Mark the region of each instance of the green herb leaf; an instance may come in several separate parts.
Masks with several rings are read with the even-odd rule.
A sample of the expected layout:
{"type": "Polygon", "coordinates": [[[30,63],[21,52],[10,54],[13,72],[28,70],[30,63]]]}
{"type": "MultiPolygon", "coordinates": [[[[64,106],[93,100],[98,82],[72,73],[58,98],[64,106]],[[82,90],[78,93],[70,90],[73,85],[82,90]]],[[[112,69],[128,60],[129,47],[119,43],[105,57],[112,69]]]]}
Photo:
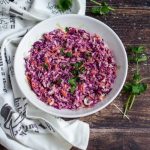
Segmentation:
{"type": "Polygon", "coordinates": [[[68,57],[72,57],[72,53],[70,52],[68,52],[64,54],[66,55],[64,56],[68,57]]]}
{"type": "Polygon", "coordinates": [[[148,57],[144,54],[140,55],[139,57],[139,55],[130,57],[127,59],[132,62],[143,62],[147,61],[148,57]]]}
{"type": "Polygon", "coordinates": [[[144,48],[143,46],[138,46],[140,47],[135,47],[131,48],[131,51],[135,53],[139,53],[137,54],[142,53],[143,53],[145,49],[144,48]]]}
{"type": "Polygon", "coordinates": [[[70,92],[73,94],[75,90],[77,85],[76,80],[76,78],[72,78],[68,80],[68,83],[71,85],[70,92]]]}
{"type": "Polygon", "coordinates": [[[139,83],[135,85],[132,85],[132,93],[135,94],[139,95],[144,92],[146,91],[147,87],[147,85],[143,83],[139,83]]]}
{"type": "Polygon", "coordinates": [[[44,69],[48,71],[48,64],[46,63],[44,63],[43,66],[44,69]]]}
{"type": "Polygon", "coordinates": [[[96,14],[100,14],[100,8],[98,7],[92,7],[91,12],[91,13],[96,14]]]}
{"type": "Polygon", "coordinates": [[[141,81],[141,75],[140,74],[136,72],[137,73],[134,73],[133,77],[133,81],[138,82],[140,79],[141,81]]]}
{"type": "Polygon", "coordinates": [[[73,94],[77,86],[77,82],[80,82],[80,78],[78,77],[74,77],[76,78],[72,78],[68,80],[68,83],[71,85],[70,92],[73,94]]]}
{"type": "Polygon", "coordinates": [[[66,49],[62,48],[60,50],[61,54],[64,54],[64,50],[66,49]]]}
{"type": "Polygon", "coordinates": [[[69,89],[70,93],[74,94],[73,93],[75,92],[76,88],[76,86],[71,86],[70,91],[69,89]]]}
{"type": "Polygon", "coordinates": [[[72,65],[76,68],[80,68],[83,64],[82,60],[81,62],[77,62],[72,65]]]}
{"type": "Polygon", "coordinates": [[[141,46],[137,47],[133,47],[129,49],[131,49],[131,52],[133,52],[133,55],[132,56],[128,56],[128,60],[132,62],[137,62],[135,63],[139,62],[142,62],[147,61],[148,57],[144,54],[145,48],[141,46]]]}
{"type": "Polygon", "coordinates": [[[80,77],[77,77],[75,78],[76,82],[80,82],[80,77]]]}
{"type": "Polygon", "coordinates": [[[74,76],[78,76],[79,75],[79,71],[77,70],[72,70],[71,72],[74,76]]]}
{"type": "Polygon", "coordinates": [[[135,94],[140,94],[140,90],[139,85],[132,85],[132,93],[135,94]]]}
{"type": "Polygon", "coordinates": [[[72,78],[68,80],[68,83],[71,85],[75,85],[76,87],[76,79],[74,78],[72,78]]]}
{"type": "Polygon", "coordinates": [[[81,68],[78,69],[78,68],[71,71],[71,72],[74,76],[78,76],[80,74],[78,73],[83,73],[85,71],[85,67],[81,67],[81,68]]]}
{"type": "Polygon", "coordinates": [[[73,69],[75,69],[71,71],[72,75],[74,75],[74,77],[68,80],[68,82],[71,86],[70,91],[72,94],[74,92],[78,82],[80,82],[80,77],[78,76],[80,72],[81,74],[85,69],[85,67],[82,67],[83,63],[82,60],[81,62],[77,62],[73,64],[70,65],[74,67],[73,69]]]}
{"type": "Polygon", "coordinates": [[[77,83],[75,83],[80,81],[80,78],[79,77],[75,77],[70,79],[69,78],[68,83],[71,85],[75,85],[75,87],[77,83]]]}
{"type": "Polygon", "coordinates": [[[124,86],[123,90],[127,92],[131,92],[132,90],[132,83],[126,83],[124,86]]]}
{"type": "Polygon", "coordinates": [[[85,71],[85,67],[81,67],[80,70],[81,74],[82,73],[85,71]]]}
{"type": "Polygon", "coordinates": [[[57,0],[56,4],[56,8],[60,11],[65,12],[65,11],[70,9],[72,6],[72,2],[73,4],[72,0],[57,0]]]}
{"type": "Polygon", "coordinates": [[[129,56],[128,59],[130,62],[135,62],[136,64],[137,60],[137,57],[133,56],[129,56]]]}
{"type": "Polygon", "coordinates": [[[94,14],[98,14],[103,15],[107,14],[112,11],[113,11],[115,10],[111,7],[105,2],[100,3],[95,1],[96,0],[91,0],[92,2],[98,5],[98,7],[92,7],[91,12],[94,14]]]}
{"type": "Polygon", "coordinates": [[[113,9],[113,8],[109,6],[106,2],[102,2],[101,8],[100,11],[101,16],[102,15],[107,14],[115,9],[113,9]]]}
{"type": "Polygon", "coordinates": [[[67,53],[64,52],[65,48],[61,48],[60,50],[61,54],[66,56],[67,57],[72,57],[72,53],[70,52],[65,52],[67,53]]]}
{"type": "Polygon", "coordinates": [[[140,94],[146,91],[147,89],[147,84],[143,83],[139,83],[140,94]]]}
{"type": "Polygon", "coordinates": [[[68,26],[67,28],[66,26],[65,31],[68,32],[69,30],[68,26]]]}
{"type": "Polygon", "coordinates": [[[148,59],[146,55],[143,54],[143,55],[137,57],[137,61],[140,62],[144,62],[148,60],[146,59],[148,59]]]}

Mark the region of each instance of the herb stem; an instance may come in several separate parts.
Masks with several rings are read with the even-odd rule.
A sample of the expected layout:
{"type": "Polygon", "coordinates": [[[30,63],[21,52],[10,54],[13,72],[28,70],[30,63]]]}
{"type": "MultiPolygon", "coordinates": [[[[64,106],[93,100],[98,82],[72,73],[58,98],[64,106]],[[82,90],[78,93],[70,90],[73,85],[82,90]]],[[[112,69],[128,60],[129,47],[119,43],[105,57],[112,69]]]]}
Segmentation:
{"type": "Polygon", "coordinates": [[[131,103],[130,104],[129,109],[131,109],[135,100],[135,95],[132,95],[131,103]]]}
{"type": "MultiPolygon", "coordinates": [[[[139,70],[138,61],[138,59],[136,63],[136,68],[137,74],[139,74],[139,70]]],[[[137,59],[137,55],[136,53],[136,57],[137,59]]]]}
{"type": "Polygon", "coordinates": [[[128,110],[129,110],[130,99],[132,98],[132,94],[129,95],[131,96],[129,96],[125,105],[125,108],[123,117],[125,117],[125,115],[126,115],[128,110]]]}
{"type": "Polygon", "coordinates": [[[150,77],[145,77],[147,78],[144,78],[138,81],[138,83],[139,83],[145,80],[149,80],[150,78],[150,77]]]}
{"type": "Polygon", "coordinates": [[[101,3],[94,1],[96,0],[91,0],[91,2],[92,2],[100,6],[101,6],[101,3]]]}
{"type": "Polygon", "coordinates": [[[125,117],[129,120],[131,119],[125,114],[123,112],[116,104],[113,104],[124,116],[125,117]]]}

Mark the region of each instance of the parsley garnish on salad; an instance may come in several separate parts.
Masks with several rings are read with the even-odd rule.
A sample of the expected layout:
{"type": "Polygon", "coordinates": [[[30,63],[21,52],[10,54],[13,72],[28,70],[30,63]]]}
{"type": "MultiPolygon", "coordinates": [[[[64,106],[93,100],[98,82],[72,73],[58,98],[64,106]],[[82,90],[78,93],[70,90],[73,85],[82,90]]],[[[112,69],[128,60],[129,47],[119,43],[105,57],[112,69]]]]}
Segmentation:
{"type": "Polygon", "coordinates": [[[79,73],[80,74],[81,72],[82,74],[84,70],[85,72],[85,67],[83,65],[83,61],[79,61],[81,62],[77,62],[73,64],[70,65],[73,66],[73,70],[71,72],[73,76],[73,78],[69,79],[68,82],[70,85],[71,86],[70,91],[72,94],[75,92],[77,85],[80,81],[79,73]]]}
{"type": "Polygon", "coordinates": [[[66,55],[64,56],[68,57],[72,57],[72,53],[70,52],[68,52],[64,54],[66,55]]]}
{"type": "Polygon", "coordinates": [[[65,27],[65,31],[68,32],[69,30],[69,28],[67,27],[65,27]]]}
{"type": "Polygon", "coordinates": [[[46,63],[44,63],[43,66],[44,69],[48,71],[48,64],[46,63]]]}
{"type": "Polygon", "coordinates": [[[61,48],[60,50],[61,54],[65,56],[66,57],[72,57],[72,53],[70,52],[65,52],[67,53],[64,52],[65,48],[61,48]]]}
{"type": "Polygon", "coordinates": [[[72,78],[68,80],[68,82],[70,85],[71,86],[70,91],[72,94],[75,92],[77,85],[77,83],[76,78],[72,78]]]}

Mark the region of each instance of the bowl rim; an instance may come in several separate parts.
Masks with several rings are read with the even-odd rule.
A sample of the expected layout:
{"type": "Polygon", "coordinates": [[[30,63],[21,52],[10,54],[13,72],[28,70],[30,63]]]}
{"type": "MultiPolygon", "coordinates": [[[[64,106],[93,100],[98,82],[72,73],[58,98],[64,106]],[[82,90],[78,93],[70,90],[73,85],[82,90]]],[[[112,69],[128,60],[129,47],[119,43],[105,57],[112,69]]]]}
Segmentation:
{"type": "Polygon", "coordinates": [[[107,28],[115,37],[119,43],[122,49],[123,54],[125,58],[125,73],[123,77],[123,80],[121,86],[120,86],[118,91],[111,97],[109,101],[102,106],[94,109],[89,112],[87,112],[83,114],[78,114],[73,116],[68,114],[60,114],[50,111],[47,110],[42,107],[39,106],[37,102],[36,105],[34,102],[30,100],[31,98],[27,95],[25,95],[21,84],[18,80],[16,75],[18,71],[17,70],[16,63],[17,65],[18,50],[20,47],[22,40],[21,41],[18,46],[15,54],[14,63],[14,69],[15,77],[17,84],[19,88],[23,94],[28,100],[31,104],[32,104],[37,108],[51,115],[58,116],[58,117],[71,118],[75,118],[88,116],[97,112],[101,110],[107,106],[113,101],[115,100],[115,99],[118,95],[122,89],[126,79],[128,70],[128,61],[126,51],[124,46],[121,40],[117,34],[107,25],[101,21],[91,17],[87,16],[85,16],[77,14],[64,14],[66,15],[62,15],[46,19],[46,20],[42,21],[34,26],[34,27],[29,30],[29,31],[23,38],[29,34],[31,33],[29,32],[35,29],[33,28],[35,28],[41,24],[43,24],[43,22],[47,22],[47,20],[51,21],[61,18],[66,17],[80,17],[80,19],[85,18],[86,18],[101,24],[107,28]]]}

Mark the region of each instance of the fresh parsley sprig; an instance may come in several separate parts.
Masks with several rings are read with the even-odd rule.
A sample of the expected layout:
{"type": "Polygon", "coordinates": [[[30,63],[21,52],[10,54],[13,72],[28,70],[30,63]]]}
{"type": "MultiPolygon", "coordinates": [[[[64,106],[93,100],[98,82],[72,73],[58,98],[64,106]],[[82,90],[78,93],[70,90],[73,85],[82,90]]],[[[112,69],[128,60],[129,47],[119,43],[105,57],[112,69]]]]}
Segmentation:
{"type": "Polygon", "coordinates": [[[44,69],[48,71],[48,64],[46,63],[44,63],[43,66],[44,69]]]}
{"type": "Polygon", "coordinates": [[[91,11],[93,14],[97,14],[104,15],[110,13],[112,11],[114,11],[114,8],[113,8],[106,3],[107,2],[102,2],[100,3],[94,0],[92,0],[90,1],[97,5],[99,6],[92,7],[91,11]]]}
{"type": "Polygon", "coordinates": [[[78,77],[74,77],[68,80],[69,85],[70,83],[71,88],[70,89],[70,93],[72,93],[72,95],[75,91],[77,86],[77,84],[80,80],[80,78],[78,77]]]}
{"type": "Polygon", "coordinates": [[[56,3],[56,7],[59,11],[64,12],[67,10],[69,10],[72,6],[73,0],[57,0],[56,3]]]}
{"type": "Polygon", "coordinates": [[[68,57],[72,57],[72,53],[70,52],[66,52],[65,54],[64,50],[66,49],[62,48],[61,47],[60,51],[62,55],[65,55],[63,56],[70,58],[68,57]]]}
{"type": "Polygon", "coordinates": [[[140,75],[139,63],[147,61],[148,58],[146,54],[145,55],[145,51],[144,47],[140,46],[139,47],[135,47],[131,48],[132,56],[127,58],[129,59],[129,61],[136,63],[136,69],[135,73],[134,73],[131,81],[127,82],[124,86],[124,91],[127,93],[129,93],[129,96],[126,102],[125,101],[124,110],[124,118],[130,109],[131,110],[132,107],[135,101],[136,96],[140,95],[141,94],[146,91],[147,87],[147,84],[142,82],[145,80],[150,79],[150,77],[146,78],[142,78],[141,73],[140,75]]]}
{"type": "Polygon", "coordinates": [[[68,80],[69,85],[70,83],[71,88],[70,89],[70,93],[73,94],[75,92],[77,85],[80,81],[80,79],[79,74],[83,73],[85,71],[85,67],[83,66],[83,62],[81,61],[79,62],[77,62],[70,65],[73,66],[73,70],[71,72],[73,76],[73,77],[68,80]]]}

